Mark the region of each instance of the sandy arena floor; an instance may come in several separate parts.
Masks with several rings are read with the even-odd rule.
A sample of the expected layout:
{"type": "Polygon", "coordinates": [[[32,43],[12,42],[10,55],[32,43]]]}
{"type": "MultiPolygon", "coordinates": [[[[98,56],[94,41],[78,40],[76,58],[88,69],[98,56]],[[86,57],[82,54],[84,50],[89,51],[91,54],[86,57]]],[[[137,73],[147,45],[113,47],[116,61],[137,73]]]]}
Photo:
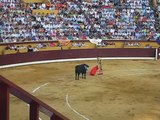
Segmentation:
{"type": "MultiPolygon", "coordinates": [[[[91,68],[96,65],[96,61],[85,61],[73,62],[55,63],[34,65],[3,69],[0,70],[0,74],[9,79],[23,88],[32,94],[51,106],[72,120],[160,120],[160,61],[146,60],[102,60],[103,72],[105,74],[101,75],[91,76],[87,75],[87,79],[74,80],[74,66],[78,64],[84,63],[88,64],[91,68]]],[[[10,100],[11,98],[10,111],[11,111],[10,120],[28,120],[28,106],[24,103],[11,95],[10,100]]],[[[40,114],[41,120],[50,120],[44,114],[40,114]]]]}

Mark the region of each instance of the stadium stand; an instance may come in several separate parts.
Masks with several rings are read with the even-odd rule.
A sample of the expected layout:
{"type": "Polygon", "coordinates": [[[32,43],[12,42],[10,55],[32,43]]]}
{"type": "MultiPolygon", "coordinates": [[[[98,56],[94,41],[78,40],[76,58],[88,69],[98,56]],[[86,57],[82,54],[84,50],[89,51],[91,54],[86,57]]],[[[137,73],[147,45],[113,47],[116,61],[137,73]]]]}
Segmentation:
{"type": "MultiPolygon", "coordinates": [[[[160,27],[159,0],[154,0],[154,4],[152,0],[0,0],[0,44],[0,65],[5,65],[46,60],[59,59],[82,58],[91,58],[99,56],[108,57],[155,57],[155,48],[160,48],[160,27]],[[89,42],[88,39],[101,39],[103,40],[96,45],[89,42]],[[26,54],[26,52],[37,52],[36,54],[26,54]],[[118,48],[116,49],[102,49],[100,48],[118,48]],[[135,48],[151,48],[149,49],[137,49],[135,48]],[[125,50],[120,48],[126,48],[125,50]],[[66,48],[69,51],[65,51],[66,48]]],[[[6,120],[3,117],[8,117],[8,112],[4,111],[4,107],[1,107],[0,110],[5,112],[1,119],[6,120]]],[[[50,119],[62,120],[63,117],[52,115],[50,119]]],[[[157,59],[160,58],[159,49],[157,49],[157,59]]],[[[7,87],[5,88],[1,84],[0,89],[8,89],[7,87]]],[[[39,119],[37,114],[35,119],[39,119]]]]}
{"type": "Polygon", "coordinates": [[[155,15],[155,11],[150,5],[149,0],[125,0],[121,1],[117,0],[67,0],[69,1],[61,0],[51,0],[51,5],[37,0],[31,2],[27,1],[15,0],[1,0],[0,5],[0,18],[1,16],[0,25],[0,41],[4,43],[18,42],[35,41],[50,41],[62,39],[77,40],[85,40],[89,38],[101,39],[106,40],[155,40],[160,37],[159,30],[156,26],[160,24],[156,20],[155,15]],[[55,12],[46,12],[51,10],[55,12]],[[38,13],[33,11],[38,10],[38,13]]]}

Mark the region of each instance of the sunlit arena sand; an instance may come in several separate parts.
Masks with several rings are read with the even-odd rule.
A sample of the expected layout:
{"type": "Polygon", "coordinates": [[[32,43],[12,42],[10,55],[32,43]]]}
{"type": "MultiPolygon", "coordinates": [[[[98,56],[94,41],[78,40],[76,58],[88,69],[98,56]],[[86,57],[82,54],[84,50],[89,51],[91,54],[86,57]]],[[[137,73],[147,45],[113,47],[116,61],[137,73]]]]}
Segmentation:
{"type": "MultiPolygon", "coordinates": [[[[46,103],[72,120],[160,120],[160,61],[148,60],[102,60],[103,75],[90,76],[88,71],[86,79],[75,80],[74,72],[74,68],[77,64],[81,64],[85,63],[90,66],[89,71],[93,67],[97,65],[97,61],[90,61],[68,62],[58,63],[42,64],[25,66],[3,69],[0,70],[0,74],[18,85],[30,93],[46,103]]],[[[11,95],[10,98],[10,120],[28,120],[29,109],[28,105],[24,103],[20,100],[16,98],[11,95]]],[[[40,119],[45,120],[49,120],[49,118],[40,112],[40,119]]]]}

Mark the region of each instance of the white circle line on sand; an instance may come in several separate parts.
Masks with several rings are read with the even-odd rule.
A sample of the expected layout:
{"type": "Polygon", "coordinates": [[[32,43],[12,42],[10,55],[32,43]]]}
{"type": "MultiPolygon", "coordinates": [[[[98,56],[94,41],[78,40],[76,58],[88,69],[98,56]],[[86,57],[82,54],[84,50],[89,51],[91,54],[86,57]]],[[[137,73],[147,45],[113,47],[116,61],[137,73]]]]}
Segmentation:
{"type": "Polygon", "coordinates": [[[72,107],[69,103],[68,98],[68,93],[66,96],[66,102],[69,108],[78,115],[85,119],[86,120],[91,120],[78,112],[73,108],[72,107]]]}
{"type": "Polygon", "coordinates": [[[36,88],[31,92],[34,93],[41,88],[49,84],[50,83],[46,83],[36,88]]]}

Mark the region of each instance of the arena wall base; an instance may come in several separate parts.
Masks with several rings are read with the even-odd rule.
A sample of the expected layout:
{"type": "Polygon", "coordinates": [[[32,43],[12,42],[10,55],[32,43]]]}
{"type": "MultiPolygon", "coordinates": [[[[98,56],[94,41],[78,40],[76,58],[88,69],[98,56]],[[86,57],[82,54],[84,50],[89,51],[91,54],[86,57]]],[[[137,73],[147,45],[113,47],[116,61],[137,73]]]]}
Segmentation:
{"type": "Polygon", "coordinates": [[[127,49],[128,48],[122,49],[117,49],[109,48],[107,49],[85,49],[67,50],[62,50],[46,51],[32,52],[24,53],[12,54],[4,55],[0,55],[0,68],[14,67],[18,66],[27,65],[38,64],[45,63],[58,62],[73,61],[92,60],[97,60],[97,58],[106,59],[107,60],[116,59],[114,60],[123,59],[156,59],[156,50],[155,48],[147,49],[133,48],[127,49]]]}
{"type": "MultiPolygon", "coordinates": [[[[97,58],[79,58],[75,59],[65,59],[53,60],[39,61],[31,62],[19,63],[15,64],[5,65],[0,66],[0,69],[5,68],[15,67],[28,65],[39,64],[53,63],[58,62],[63,62],[78,61],[84,61],[93,60],[97,60],[97,58]]],[[[154,57],[102,57],[99,59],[106,60],[153,60],[156,58],[154,57]]]]}

